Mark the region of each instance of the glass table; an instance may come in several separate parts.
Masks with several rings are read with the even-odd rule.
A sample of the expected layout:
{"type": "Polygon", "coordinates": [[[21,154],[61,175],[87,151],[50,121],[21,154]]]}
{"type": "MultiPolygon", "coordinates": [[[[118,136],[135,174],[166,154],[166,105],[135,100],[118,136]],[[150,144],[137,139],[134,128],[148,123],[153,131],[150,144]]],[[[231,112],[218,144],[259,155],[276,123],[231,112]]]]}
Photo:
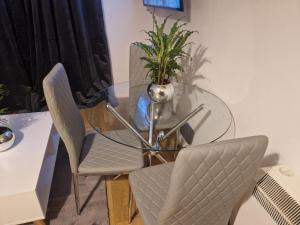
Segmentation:
{"type": "MultiPolygon", "coordinates": [[[[160,148],[143,143],[134,132],[130,132],[126,127],[128,124],[138,132],[147,143],[149,141],[148,137],[150,125],[150,100],[147,93],[147,88],[150,81],[137,81],[116,84],[104,90],[108,100],[101,102],[92,108],[83,110],[84,118],[87,119],[92,128],[100,134],[113,141],[123,145],[138,149],[144,152],[146,166],[149,166],[175,160],[179,150],[188,146],[193,146],[218,141],[225,138],[233,138],[235,129],[233,117],[229,109],[223,101],[213,94],[194,85],[180,83],[174,84],[175,93],[172,100],[162,105],[155,105],[154,110],[153,142],[155,143],[159,134],[163,131],[166,134],[188,115],[198,108],[204,107],[195,113],[189,120],[169,136],[166,140],[162,141],[160,148]],[[127,124],[124,125],[116,116],[121,116],[127,124]]],[[[109,213],[110,224],[127,224],[128,217],[128,207],[129,185],[127,175],[122,176],[118,175],[114,176],[106,177],[107,202],[109,213]]]]}
{"type": "Polygon", "coordinates": [[[234,137],[235,128],[232,113],[225,103],[215,95],[210,92],[193,85],[182,83],[174,83],[174,95],[171,101],[164,103],[158,103],[154,104],[153,135],[149,136],[149,131],[151,126],[150,109],[151,102],[146,91],[149,84],[148,80],[119,83],[104,89],[107,99],[104,106],[108,111],[101,115],[99,111],[95,110],[89,110],[87,117],[92,128],[102,135],[120,144],[140,149],[154,151],[177,151],[188,146],[193,146],[217,141],[223,138],[230,138],[234,137]],[[126,128],[133,132],[123,132],[126,128]]]}

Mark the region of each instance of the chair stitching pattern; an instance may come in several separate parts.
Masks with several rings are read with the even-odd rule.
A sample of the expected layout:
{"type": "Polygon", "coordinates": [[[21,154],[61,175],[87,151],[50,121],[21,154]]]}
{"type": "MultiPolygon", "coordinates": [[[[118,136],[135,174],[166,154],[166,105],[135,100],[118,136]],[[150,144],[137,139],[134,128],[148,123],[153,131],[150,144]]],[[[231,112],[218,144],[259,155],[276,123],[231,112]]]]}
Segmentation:
{"type": "MultiPolygon", "coordinates": [[[[211,222],[208,224],[224,224],[224,218],[227,218],[229,214],[228,208],[233,204],[243,191],[246,184],[250,183],[245,181],[251,177],[253,173],[248,176],[246,176],[242,173],[256,166],[258,159],[260,159],[262,155],[261,150],[259,154],[255,153],[254,160],[251,160],[256,144],[243,143],[235,144],[230,143],[222,149],[211,148],[206,152],[197,152],[203,160],[199,163],[198,168],[193,167],[193,162],[194,156],[193,152],[187,157],[181,157],[185,162],[180,169],[184,170],[190,166],[191,174],[182,181],[182,186],[179,186],[177,190],[178,204],[171,206],[177,209],[173,212],[169,219],[160,224],[199,224],[200,220],[204,225],[206,220],[211,222]],[[205,182],[205,186],[202,185],[204,177],[196,177],[201,164],[201,169],[205,171],[209,179],[205,182]],[[221,172],[212,171],[217,161],[221,167],[220,171],[224,173],[225,178],[221,179],[218,176],[221,172]],[[202,191],[194,192],[195,188],[186,186],[187,184],[193,183],[192,180],[198,180],[198,188],[202,191]],[[221,189],[218,185],[226,183],[229,188],[225,190],[221,189]],[[229,154],[232,159],[224,161],[224,155],[229,154]],[[213,151],[217,158],[215,158],[211,155],[213,151]],[[239,159],[244,157],[249,159],[244,160],[239,159]],[[189,196],[193,192],[193,197],[189,196]]],[[[152,224],[158,224],[157,221],[152,224]]]]}

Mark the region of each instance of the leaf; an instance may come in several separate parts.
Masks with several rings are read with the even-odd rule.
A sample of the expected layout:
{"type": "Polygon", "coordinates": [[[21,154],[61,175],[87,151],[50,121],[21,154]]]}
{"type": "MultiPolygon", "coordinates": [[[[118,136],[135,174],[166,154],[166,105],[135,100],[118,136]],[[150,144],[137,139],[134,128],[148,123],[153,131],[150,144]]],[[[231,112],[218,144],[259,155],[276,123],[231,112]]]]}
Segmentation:
{"type": "Polygon", "coordinates": [[[6,96],[10,93],[9,92],[7,88],[4,84],[0,84],[0,101],[6,96]]]}
{"type": "MultiPolygon", "coordinates": [[[[2,101],[4,97],[8,95],[9,93],[8,89],[7,88],[4,84],[0,84],[0,101],[2,101]]],[[[0,114],[3,114],[7,109],[8,108],[4,108],[0,109],[0,114]]]]}
{"type": "Polygon", "coordinates": [[[160,33],[163,34],[166,23],[171,15],[168,15],[164,20],[160,27],[160,33]]]}
{"type": "Polygon", "coordinates": [[[145,54],[146,53],[148,57],[151,57],[153,55],[153,51],[152,47],[149,46],[143,43],[139,42],[137,42],[133,43],[133,44],[139,47],[144,50],[145,54]]]}
{"type": "Polygon", "coordinates": [[[182,57],[186,57],[187,53],[183,49],[191,43],[186,43],[189,37],[197,31],[191,31],[183,29],[188,23],[180,23],[180,19],[179,19],[173,23],[168,33],[165,33],[165,29],[169,16],[164,19],[162,23],[159,24],[154,14],[152,16],[154,29],[151,31],[144,31],[148,37],[146,39],[149,43],[149,45],[141,42],[135,42],[134,44],[140,48],[145,52],[146,56],[140,59],[146,62],[144,67],[148,70],[147,74],[151,79],[154,83],[160,84],[166,79],[173,77],[177,78],[177,73],[184,70],[181,66],[177,61],[182,57]]]}

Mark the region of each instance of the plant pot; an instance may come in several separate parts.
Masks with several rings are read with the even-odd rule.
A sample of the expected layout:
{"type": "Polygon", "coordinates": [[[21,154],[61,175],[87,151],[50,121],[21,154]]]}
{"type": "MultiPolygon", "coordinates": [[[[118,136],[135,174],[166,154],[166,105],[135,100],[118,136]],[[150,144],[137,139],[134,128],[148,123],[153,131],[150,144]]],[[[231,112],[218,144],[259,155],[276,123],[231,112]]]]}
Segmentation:
{"type": "Polygon", "coordinates": [[[0,152],[3,151],[8,150],[13,144],[15,140],[15,136],[13,132],[10,128],[4,126],[0,126],[0,152]]]}
{"type": "Polygon", "coordinates": [[[170,83],[163,85],[159,85],[152,83],[148,85],[147,92],[150,98],[153,102],[159,103],[166,102],[172,99],[172,98],[174,94],[174,87],[172,83],[170,83]]]}

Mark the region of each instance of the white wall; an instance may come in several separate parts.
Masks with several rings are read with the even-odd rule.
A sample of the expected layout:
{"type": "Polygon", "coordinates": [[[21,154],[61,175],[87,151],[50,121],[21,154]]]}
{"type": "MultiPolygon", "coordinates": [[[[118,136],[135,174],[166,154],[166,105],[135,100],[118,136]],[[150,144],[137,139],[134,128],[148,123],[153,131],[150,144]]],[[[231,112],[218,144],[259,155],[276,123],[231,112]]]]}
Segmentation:
{"type": "MultiPolygon", "coordinates": [[[[198,84],[214,92],[228,104],[234,115],[237,128],[237,137],[258,134],[266,134],[270,139],[268,154],[274,154],[269,158],[276,161],[275,153],[279,153],[279,162],[288,164],[300,171],[300,41],[300,0],[294,0],[206,0],[191,0],[191,11],[189,28],[200,31],[198,35],[194,36],[194,41],[207,47],[205,56],[211,61],[203,66],[199,72],[205,76],[206,80],[199,80],[198,84]]],[[[151,17],[142,4],[142,0],[103,0],[103,4],[105,16],[107,33],[109,41],[115,83],[128,80],[129,44],[134,41],[144,40],[144,35],[140,30],[152,28],[151,17]]]]}
{"type": "Polygon", "coordinates": [[[129,68],[129,46],[131,42],[138,41],[143,41],[145,38],[144,34],[141,30],[147,30],[151,29],[152,25],[152,19],[150,14],[145,12],[145,8],[141,0],[102,0],[104,14],[106,25],[106,31],[108,39],[112,64],[112,70],[115,83],[116,82],[122,82],[128,80],[129,68]]]}

